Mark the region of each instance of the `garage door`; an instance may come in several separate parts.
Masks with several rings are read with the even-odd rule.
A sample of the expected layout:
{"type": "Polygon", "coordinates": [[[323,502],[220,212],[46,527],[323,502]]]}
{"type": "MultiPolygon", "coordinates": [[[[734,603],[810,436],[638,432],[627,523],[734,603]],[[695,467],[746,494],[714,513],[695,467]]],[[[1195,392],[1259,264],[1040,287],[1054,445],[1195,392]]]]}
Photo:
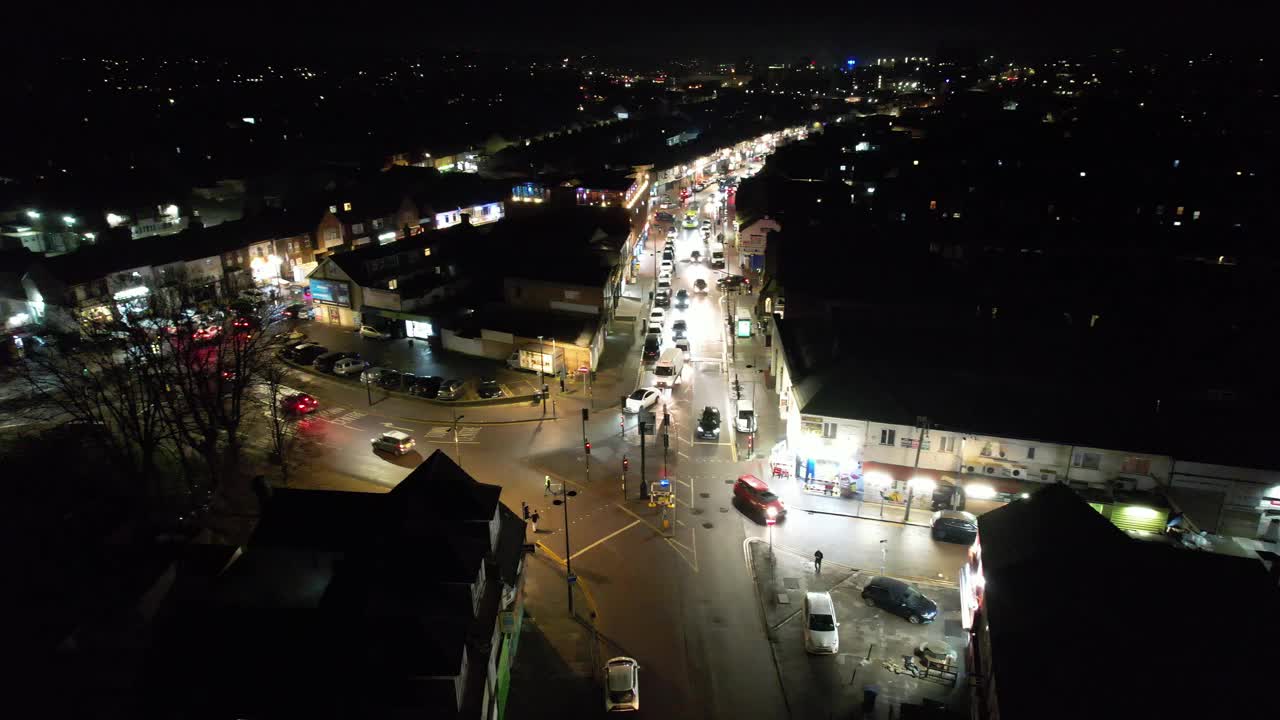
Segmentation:
{"type": "Polygon", "coordinates": [[[1183,487],[1170,488],[1169,495],[1183,512],[1198,528],[1214,533],[1218,532],[1217,525],[1225,499],[1225,493],[1221,491],[1195,489],[1183,487]]]}

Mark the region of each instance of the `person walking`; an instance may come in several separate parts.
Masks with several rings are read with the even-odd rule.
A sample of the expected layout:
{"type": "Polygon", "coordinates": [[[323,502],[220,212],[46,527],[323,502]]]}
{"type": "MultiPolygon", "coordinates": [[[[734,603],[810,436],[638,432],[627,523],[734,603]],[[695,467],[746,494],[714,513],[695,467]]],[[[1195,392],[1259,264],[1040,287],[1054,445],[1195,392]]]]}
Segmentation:
{"type": "Polygon", "coordinates": [[[534,511],[530,517],[534,535],[538,533],[537,525],[539,521],[540,517],[538,512],[534,511]]]}
{"type": "Polygon", "coordinates": [[[562,372],[559,376],[559,382],[561,393],[565,392],[565,374],[562,372]]]}
{"type": "Polygon", "coordinates": [[[544,497],[551,494],[551,479],[549,475],[544,475],[544,497]]]}
{"type": "Polygon", "coordinates": [[[525,521],[528,521],[530,518],[530,511],[529,507],[527,503],[522,501],[522,516],[525,521]]]}
{"type": "Polygon", "coordinates": [[[822,562],[824,556],[820,549],[814,552],[814,559],[815,573],[820,575],[822,562]]]}

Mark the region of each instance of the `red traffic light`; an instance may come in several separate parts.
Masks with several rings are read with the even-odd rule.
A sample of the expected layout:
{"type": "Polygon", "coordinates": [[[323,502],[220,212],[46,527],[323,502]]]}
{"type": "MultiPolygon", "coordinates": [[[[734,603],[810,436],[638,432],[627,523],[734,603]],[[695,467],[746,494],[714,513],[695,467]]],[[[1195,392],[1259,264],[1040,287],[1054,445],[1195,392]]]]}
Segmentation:
{"type": "Polygon", "coordinates": [[[591,443],[589,442],[584,442],[584,448],[586,453],[590,455],[591,447],[591,443]]]}
{"type": "Polygon", "coordinates": [[[624,471],[625,471],[629,469],[629,458],[624,457],[622,462],[624,471]]]}

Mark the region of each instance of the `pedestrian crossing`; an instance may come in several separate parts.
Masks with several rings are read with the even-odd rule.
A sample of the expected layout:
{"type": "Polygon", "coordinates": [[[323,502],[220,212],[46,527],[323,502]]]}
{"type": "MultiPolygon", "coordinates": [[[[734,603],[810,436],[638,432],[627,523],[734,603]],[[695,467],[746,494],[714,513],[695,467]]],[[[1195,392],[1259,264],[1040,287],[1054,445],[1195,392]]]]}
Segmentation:
{"type": "MultiPolygon", "coordinates": [[[[444,426],[440,427],[433,427],[424,435],[424,439],[428,442],[451,444],[455,442],[451,426],[444,426]]],[[[483,428],[479,426],[470,426],[460,425],[457,429],[457,442],[461,444],[477,444],[480,433],[483,428]]]]}

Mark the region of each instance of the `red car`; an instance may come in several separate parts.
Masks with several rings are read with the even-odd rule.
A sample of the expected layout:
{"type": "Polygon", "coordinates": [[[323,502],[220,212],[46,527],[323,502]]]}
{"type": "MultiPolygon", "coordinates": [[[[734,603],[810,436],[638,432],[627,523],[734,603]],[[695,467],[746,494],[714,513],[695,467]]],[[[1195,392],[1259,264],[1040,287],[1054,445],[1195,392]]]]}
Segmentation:
{"type": "Polygon", "coordinates": [[[771,491],[766,483],[753,475],[743,475],[738,478],[733,487],[734,496],[752,509],[758,512],[763,516],[767,516],[770,509],[775,510],[775,517],[780,519],[785,515],[786,509],[782,500],[771,491]]]}
{"type": "Polygon", "coordinates": [[[313,397],[304,393],[288,396],[282,402],[282,407],[291,412],[302,415],[308,414],[314,412],[318,407],[318,401],[313,397]]]}

